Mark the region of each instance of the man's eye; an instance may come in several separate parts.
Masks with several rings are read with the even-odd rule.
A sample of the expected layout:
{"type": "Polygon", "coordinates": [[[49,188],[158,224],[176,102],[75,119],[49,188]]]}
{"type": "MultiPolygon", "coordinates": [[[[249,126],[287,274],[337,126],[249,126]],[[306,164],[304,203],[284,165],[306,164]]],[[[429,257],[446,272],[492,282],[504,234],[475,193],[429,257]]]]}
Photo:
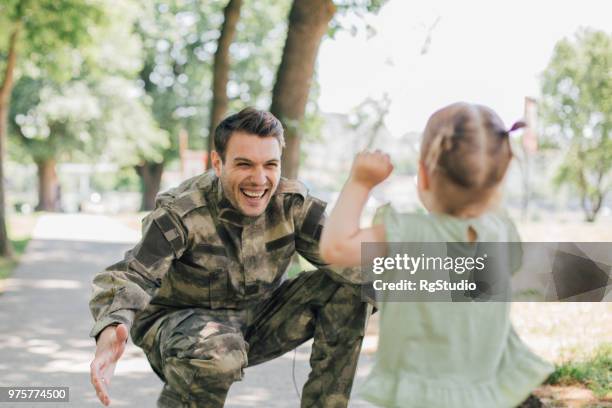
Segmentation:
{"type": "Polygon", "coordinates": [[[267,166],[273,168],[274,168],[278,167],[278,163],[268,163],[267,166]]]}
{"type": "Polygon", "coordinates": [[[242,162],[244,163],[238,163],[237,165],[240,167],[249,167],[249,165],[250,164],[246,163],[242,162]]]}

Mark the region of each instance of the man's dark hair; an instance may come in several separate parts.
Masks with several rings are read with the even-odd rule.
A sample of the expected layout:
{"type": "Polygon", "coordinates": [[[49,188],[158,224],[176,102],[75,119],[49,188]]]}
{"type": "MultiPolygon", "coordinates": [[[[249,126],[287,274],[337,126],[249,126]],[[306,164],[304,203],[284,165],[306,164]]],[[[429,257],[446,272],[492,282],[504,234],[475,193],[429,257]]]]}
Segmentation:
{"type": "Polygon", "coordinates": [[[269,112],[256,109],[251,107],[247,107],[239,112],[227,117],[217,126],[214,136],[214,148],[224,161],[225,159],[225,151],[230,138],[233,132],[243,132],[261,137],[276,137],[282,149],[285,145],[282,123],[276,117],[269,112]]]}

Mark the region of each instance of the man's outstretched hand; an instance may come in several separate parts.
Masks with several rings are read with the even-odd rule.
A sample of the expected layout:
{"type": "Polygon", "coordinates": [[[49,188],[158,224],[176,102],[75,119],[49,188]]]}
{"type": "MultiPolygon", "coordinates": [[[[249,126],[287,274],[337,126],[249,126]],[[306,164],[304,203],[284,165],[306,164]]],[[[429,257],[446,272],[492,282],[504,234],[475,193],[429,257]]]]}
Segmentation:
{"type": "Polygon", "coordinates": [[[108,326],[100,333],[96,347],[95,357],[90,366],[90,372],[91,382],[95,389],[99,400],[107,407],[110,403],[110,398],[108,392],[108,387],[110,384],[115,368],[117,362],[122,355],[125,349],[125,345],[128,337],[128,330],[125,324],[120,324],[116,326],[108,326]]]}

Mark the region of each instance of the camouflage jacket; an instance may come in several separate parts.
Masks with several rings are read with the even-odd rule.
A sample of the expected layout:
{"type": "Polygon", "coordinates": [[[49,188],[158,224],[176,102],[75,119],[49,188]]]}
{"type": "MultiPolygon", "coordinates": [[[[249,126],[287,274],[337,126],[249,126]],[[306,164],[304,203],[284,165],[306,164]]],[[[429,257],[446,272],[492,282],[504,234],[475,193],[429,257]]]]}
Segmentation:
{"type": "MultiPolygon", "coordinates": [[[[132,337],[141,335],[169,310],[194,307],[216,309],[242,309],[269,297],[282,281],[284,274],[296,251],[318,268],[327,267],[319,256],[318,245],[325,216],[325,203],[311,196],[300,182],[282,179],[265,212],[260,217],[246,217],[232,207],[223,194],[219,180],[211,171],[183,182],[180,186],[158,196],[155,209],[144,219],[141,241],[131,250],[127,252],[124,259],[96,275],[93,281],[93,294],[89,305],[96,322],[89,335],[95,337],[109,324],[125,323],[132,331],[132,337]]],[[[328,267],[341,282],[357,282],[355,269],[336,269],[328,267]]]]}

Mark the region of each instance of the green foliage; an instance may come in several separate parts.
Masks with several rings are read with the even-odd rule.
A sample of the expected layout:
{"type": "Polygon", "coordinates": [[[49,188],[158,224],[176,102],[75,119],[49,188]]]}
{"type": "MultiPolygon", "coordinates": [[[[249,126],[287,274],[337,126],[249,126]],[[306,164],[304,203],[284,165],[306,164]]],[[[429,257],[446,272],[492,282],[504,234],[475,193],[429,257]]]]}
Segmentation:
{"type": "Polygon", "coordinates": [[[123,168],[113,177],[114,183],[112,190],[114,191],[138,191],[140,187],[140,180],[133,168],[123,168]]]}
{"type": "Polygon", "coordinates": [[[360,31],[365,31],[369,37],[375,36],[376,31],[372,25],[367,20],[368,14],[375,14],[379,12],[382,7],[386,4],[388,0],[338,0],[334,1],[337,11],[331,23],[327,34],[333,38],[339,31],[346,31],[353,35],[357,35],[360,31]]]}
{"type": "Polygon", "coordinates": [[[209,115],[207,102],[211,95],[211,66],[218,33],[222,18],[222,6],[220,2],[209,3],[201,0],[175,1],[156,1],[143,3],[142,14],[135,28],[142,41],[144,54],[144,63],[139,75],[144,90],[150,98],[153,115],[159,127],[169,132],[172,148],[164,152],[164,160],[177,157],[177,138],[181,128],[186,129],[191,137],[191,142],[199,141],[191,148],[202,148],[209,115]]]}
{"type": "Polygon", "coordinates": [[[134,33],[133,26],[140,17],[141,9],[137,1],[113,0],[104,0],[103,4],[106,23],[89,27],[92,37],[91,43],[87,46],[72,50],[73,53],[78,53],[81,60],[81,71],[79,76],[93,82],[100,78],[112,76],[135,79],[143,66],[143,56],[142,43],[140,37],[134,33]]]}
{"type": "Polygon", "coordinates": [[[230,80],[228,86],[228,97],[230,101],[230,111],[237,111],[248,105],[257,107],[261,109],[267,109],[271,102],[271,95],[277,68],[281,60],[283,47],[287,28],[287,18],[291,2],[287,0],[244,0],[235,40],[230,48],[231,60],[230,80]]]}
{"type": "Polygon", "coordinates": [[[612,393],[612,344],[606,343],[599,347],[595,352],[592,357],[585,361],[575,362],[567,362],[556,366],[555,370],[546,381],[548,384],[559,385],[584,384],[594,392],[597,396],[602,397],[612,393]]]}
{"type": "MultiPolygon", "coordinates": [[[[212,64],[227,1],[182,0],[156,1],[136,0],[5,0],[0,5],[0,69],[7,51],[2,49],[15,28],[21,25],[17,79],[10,112],[11,147],[13,157],[24,158],[24,153],[37,160],[48,158],[62,160],[118,162],[122,166],[132,166],[143,161],[163,162],[177,157],[177,139],[180,129],[186,129],[190,136],[190,148],[204,148],[207,135],[211,101],[212,64]]],[[[229,109],[234,112],[250,104],[264,109],[269,106],[276,70],[281,58],[291,0],[244,0],[235,40],[230,49],[232,65],[228,85],[229,109]]],[[[308,106],[306,118],[300,126],[308,134],[317,134],[320,128],[315,88],[308,106]]]]}
{"type": "Polygon", "coordinates": [[[80,160],[111,161],[126,166],[133,166],[143,157],[153,159],[161,159],[161,152],[168,146],[167,135],[157,128],[141,99],[140,91],[133,82],[119,77],[108,77],[91,86],[85,80],[75,80],[61,84],[23,76],[14,87],[10,116],[13,133],[19,136],[18,140],[35,161],[51,158],[58,160],[80,160]]]}
{"type": "MultiPolygon", "coordinates": [[[[208,2],[201,0],[175,1],[152,1],[144,8],[145,12],[136,27],[144,47],[144,65],[139,77],[147,94],[151,98],[153,114],[159,126],[169,133],[172,145],[164,154],[165,161],[177,157],[177,136],[183,127],[190,136],[190,148],[203,149],[207,138],[211,99],[212,67],[218,39],[223,21],[223,8],[227,2],[208,2]]],[[[235,40],[230,49],[232,66],[230,71],[228,87],[229,109],[234,112],[250,104],[264,109],[269,105],[276,67],[280,61],[289,4],[289,0],[244,0],[235,40]]]]}
{"type": "Polygon", "coordinates": [[[612,35],[599,31],[583,29],[578,32],[574,41],[563,39],[556,46],[551,60],[542,77],[543,117],[546,126],[545,133],[549,139],[546,143],[550,146],[557,146],[567,152],[563,163],[560,167],[554,181],[558,185],[568,185],[580,195],[588,219],[593,220],[606,194],[612,187],[612,140],[609,133],[612,128],[612,77],[610,73],[612,69],[612,35]]]}
{"type": "Polygon", "coordinates": [[[76,81],[61,85],[27,77],[22,77],[14,87],[10,114],[12,129],[19,136],[22,143],[34,160],[42,160],[50,158],[57,158],[74,150],[83,150],[95,148],[93,142],[90,123],[100,117],[101,113],[98,102],[84,82],[76,81]]]}
{"type": "Polygon", "coordinates": [[[138,164],[143,160],[159,162],[163,160],[164,151],[171,146],[167,132],[159,128],[152,115],[149,106],[143,102],[144,97],[143,92],[133,81],[124,78],[111,76],[96,84],[95,91],[98,96],[102,113],[98,120],[92,123],[93,130],[97,140],[105,141],[100,159],[103,161],[114,162],[122,166],[133,166],[138,164]]]}
{"type": "Polygon", "coordinates": [[[118,191],[125,192],[129,192],[138,191],[140,188],[140,181],[137,174],[132,168],[125,167],[113,174],[104,173],[98,174],[94,174],[91,179],[91,187],[94,191],[101,192],[114,192],[118,191]]]}
{"type": "Polygon", "coordinates": [[[7,0],[0,5],[0,49],[5,55],[9,36],[16,29],[20,30],[20,41],[17,48],[22,68],[37,72],[43,71],[59,80],[67,80],[79,69],[80,61],[78,56],[72,54],[67,50],[88,45],[92,40],[92,32],[91,28],[103,23],[104,15],[102,3],[96,0],[7,0]]]}
{"type": "Polygon", "coordinates": [[[48,74],[47,68],[40,69],[30,61],[29,68],[25,70],[33,75],[25,75],[15,84],[10,113],[11,129],[22,151],[26,151],[35,161],[53,158],[57,160],[111,161],[123,166],[133,166],[143,159],[162,160],[162,152],[169,147],[168,134],[158,128],[152,117],[143,91],[132,78],[142,69],[140,45],[140,38],[132,32],[133,23],[138,16],[139,9],[134,2],[121,2],[117,0],[108,0],[99,6],[106,14],[106,23],[87,27],[87,31],[92,36],[87,45],[76,48],[64,47],[55,50],[55,56],[66,54],[79,61],[78,70],[72,71],[60,78],[48,74]]]}

